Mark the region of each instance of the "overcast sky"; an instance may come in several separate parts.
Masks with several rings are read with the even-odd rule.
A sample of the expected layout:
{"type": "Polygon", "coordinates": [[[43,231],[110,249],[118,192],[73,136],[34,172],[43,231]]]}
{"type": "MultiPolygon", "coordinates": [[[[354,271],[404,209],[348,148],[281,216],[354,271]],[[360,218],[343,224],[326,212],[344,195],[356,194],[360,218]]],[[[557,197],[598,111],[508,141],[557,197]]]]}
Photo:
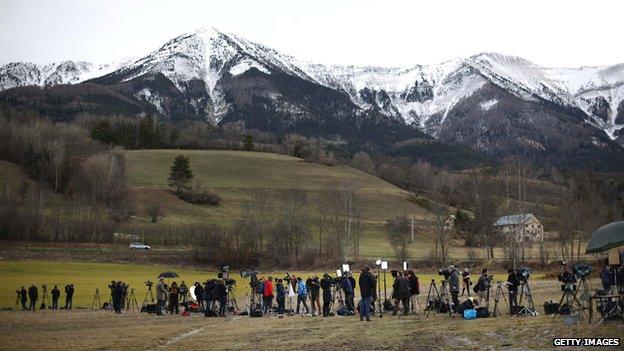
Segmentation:
{"type": "Polygon", "coordinates": [[[203,27],[212,26],[222,31],[234,33],[304,60],[324,63],[391,66],[436,63],[456,57],[468,56],[481,52],[496,52],[521,56],[539,64],[551,66],[603,65],[624,62],[623,28],[624,1],[487,0],[384,1],[346,0],[280,1],[262,0],[237,1],[147,0],[0,0],[0,61],[28,60],[39,63],[65,59],[78,59],[100,62],[145,55],[177,35],[203,27]]]}

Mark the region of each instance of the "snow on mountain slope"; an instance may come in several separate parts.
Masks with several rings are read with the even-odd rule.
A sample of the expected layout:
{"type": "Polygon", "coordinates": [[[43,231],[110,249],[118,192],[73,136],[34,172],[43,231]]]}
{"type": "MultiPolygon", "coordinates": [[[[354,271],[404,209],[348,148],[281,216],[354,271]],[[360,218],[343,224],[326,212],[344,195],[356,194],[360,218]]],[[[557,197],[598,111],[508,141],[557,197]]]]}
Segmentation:
{"type": "MultiPolygon", "coordinates": [[[[355,102],[363,108],[374,107],[375,101],[363,99],[362,93],[370,91],[383,92],[390,98],[391,106],[386,105],[385,110],[393,111],[393,107],[406,122],[418,124],[425,129],[430,125],[443,123],[449,111],[460,101],[470,96],[477,91],[488,81],[525,100],[545,99],[561,106],[579,108],[589,116],[589,122],[602,129],[613,139],[615,132],[624,128],[624,122],[618,119],[618,108],[623,101],[622,93],[624,85],[624,64],[602,67],[560,68],[548,68],[537,65],[523,58],[493,53],[483,53],[463,59],[458,59],[434,65],[393,68],[341,66],[326,66],[315,64],[302,64],[305,70],[320,83],[348,93],[355,102]]],[[[436,130],[428,130],[434,134],[436,130]]]]}
{"type": "Polygon", "coordinates": [[[65,61],[41,65],[28,62],[13,62],[0,66],[0,91],[16,87],[33,85],[38,86],[49,86],[61,84],[74,84],[105,75],[123,66],[128,64],[130,60],[122,60],[107,64],[95,64],[83,61],[65,61]]]}

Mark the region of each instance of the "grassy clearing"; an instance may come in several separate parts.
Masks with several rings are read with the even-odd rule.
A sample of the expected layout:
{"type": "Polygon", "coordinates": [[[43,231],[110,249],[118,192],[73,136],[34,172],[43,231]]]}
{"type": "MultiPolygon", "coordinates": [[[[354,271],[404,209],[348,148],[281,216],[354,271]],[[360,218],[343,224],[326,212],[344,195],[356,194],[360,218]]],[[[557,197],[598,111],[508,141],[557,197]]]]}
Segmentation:
{"type": "MultiPolygon", "coordinates": [[[[291,316],[281,319],[271,317],[253,318],[239,316],[207,319],[195,314],[188,318],[172,315],[161,317],[131,312],[116,315],[108,311],[73,311],[0,312],[0,350],[33,349],[58,350],[76,349],[93,350],[150,350],[174,348],[184,350],[272,350],[313,349],[416,350],[451,349],[470,350],[553,350],[552,337],[621,337],[624,333],[624,323],[612,322],[605,326],[596,326],[585,323],[570,327],[565,325],[561,319],[542,315],[535,317],[501,317],[468,321],[441,315],[410,315],[399,318],[387,315],[380,319],[375,317],[372,322],[359,322],[357,317],[332,317],[328,318],[291,316]]],[[[548,280],[536,280],[532,285],[536,304],[540,305],[545,299],[556,299],[558,284],[548,280]]]]}

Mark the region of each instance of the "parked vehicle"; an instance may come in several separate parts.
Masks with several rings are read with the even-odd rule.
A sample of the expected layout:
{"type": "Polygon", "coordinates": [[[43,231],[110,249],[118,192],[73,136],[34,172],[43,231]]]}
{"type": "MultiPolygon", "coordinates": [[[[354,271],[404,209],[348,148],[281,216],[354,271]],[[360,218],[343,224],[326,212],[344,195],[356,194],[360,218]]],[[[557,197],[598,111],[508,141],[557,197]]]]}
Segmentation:
{"type": "Polygon", "coordinates": [[[140,243],[131,243],[129,247],[134,250],[151,250],[151,247],[147,245],[140,243]]]}

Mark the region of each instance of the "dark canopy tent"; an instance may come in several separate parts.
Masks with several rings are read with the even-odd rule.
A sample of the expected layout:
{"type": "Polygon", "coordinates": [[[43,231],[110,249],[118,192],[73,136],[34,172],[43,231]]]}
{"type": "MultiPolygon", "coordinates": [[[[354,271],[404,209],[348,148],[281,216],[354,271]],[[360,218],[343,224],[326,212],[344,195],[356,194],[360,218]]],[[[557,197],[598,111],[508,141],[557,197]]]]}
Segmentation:
{"type": "Polygon", "coordinates": [[[586,250],[586,253],[594,253],[601,252],[620,246],[624,245],[624,221],[616,221],[608,224],[600,228],[593,233],[586,250]]]}

